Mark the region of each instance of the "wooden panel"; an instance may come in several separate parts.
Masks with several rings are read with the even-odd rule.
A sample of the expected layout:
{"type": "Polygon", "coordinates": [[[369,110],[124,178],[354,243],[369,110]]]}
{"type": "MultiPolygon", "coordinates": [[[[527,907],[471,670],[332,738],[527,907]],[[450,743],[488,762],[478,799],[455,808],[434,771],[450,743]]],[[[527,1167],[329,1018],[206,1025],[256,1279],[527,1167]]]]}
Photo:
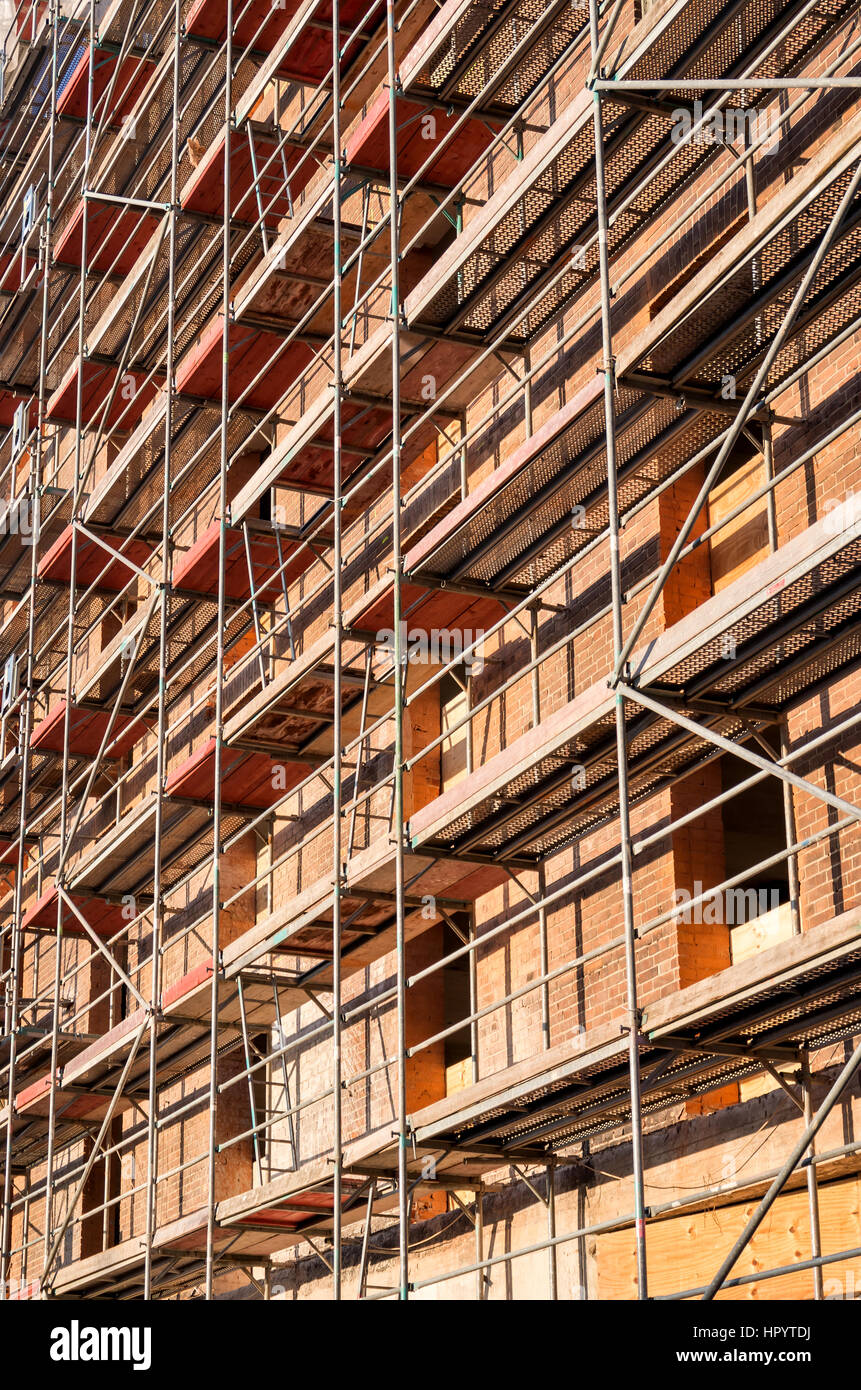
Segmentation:
{"type": "MultiPolygon", "coordinates": [[[[490,127],[484,120],[470,119],[464,122],[460,113],[429,109],[419,96],[414,102],[400,96],[397,107],[397,165],[399,176],[413,176],[422,169],[457,122],[459,126],[456,136],[446,144],[423,175],[426,180],[454,188],[486,149],[493,137],[490,127]]],[[[346,145],[346,156],[348,164],[386,171],[389,165],[389,139],[388,130],[389,108],[388,92],[382,90],[366,115],[349,136],[346,145]]]]}
{"type": "MultiPolygon", "coordinates": [[[[647,1271],[651,1298],[708,1284],[758,1203],[753,1201],[680,1216],[650,1223],[647,1229],[647,1271]]],[[[738,1277],[810,1258],[810,1235],[806,1189],[781,1195],[739,1260],[730,1277],[738,1277]]],[[[861,1188],[858,1177],[821,1186],[819,1198],[823,1254],[861,1246],[859,1207],[861,1188]]],[[[596,1253],[597,1297],[603,1300],[636,1298],[637,1288],[634,1231],[627,1229],[598,1236],[596,1253]]],[[[805,1300],[813,1297],[813,1272],[803,1271],[721,1292],[718,1297],[725,1300],[805,1300]]],[[[861,1277],[861,1259],[838,1263],[824,1271],[825,1280],[844,1281],[851,1273],[854,1288],[861,1277]]]]}
{"type": "MultiPolygon", "coordinates": [[[[732,963],[736,964],[769,949],[790,938],[793,934],[793,926],[791,904],[785,903],[770,911],[730,929],[730,946],[732,963]]],[[[763,1071],[760,1075],[741,1079],[738,1083],[739,1100],[746,1101],[776,1089],[779,1085],[768,1072],[763,1071]]]]}
{"type": "Polygon", "coordinates": [[[730,929],[731,963],[736,964],[791,937],[793,933],[791,905],[785,902],[776,908],[746,922],[730,929]]]}
{"type": "MultiPolygon", "coordinates": [[[[768,527],[766,497],[750,505],[710,540],[711,571],[714,590],[718,592],[752,567],[769,553],[768,527]]],[[[708,510],[709,527],[715,525],[741,505],[766,482],[764,459],[757,455],[718,484],[710,496],[708,510]]]]}
{"type": "MultiPolygon", "coordinates": [[[[75,561],[75,584],[84,588],[97,583],[99,588],[120,592],[135,576],[135,569],[130,566],[145,567],[152,554],[150,546],[141,540],[108,535],[104,537],[105,545],[101,545],[79,532],[75,561]],[[112,558],[111,551],[118,551],[129,559],[130,565],[118,558],[112,558]]],[[[39,561],[38,572],[40,578],[70,584],[71,572],[73,527],[68,526],[39,561]]]]}
{"type": "MultiPolygon", "coordinates": [[[[402,610],[409,615],[406,622],[408,640],[415,640],[414,635],[428,635],[434,631],[463,636],[464,646],[470,645],[475,636],[498,621],[504,611],[499,599],[463,595],[454,590],[430,589],[425,592],[422,584],[403,582],[402,587],[402,610]]],[[[365,606],[360,599],[350,610],[351,625],[375,632],[390,630],[394,619],[394,592],[389,580],[389,586],[380,594],[376,585],[372,597],[365,606]]]]}
{"type": "MultiPolygon", "coordinates": [[[[119,209],[114,205],[91,203],[87,219],[87,262],[89,270],[128,275],[159,225],[160,217],[150,211],[130,207],[119,209]]],[[[81,265],[83,244],[84,204],[80,202],[58,237],[54,246],[54,262],[62,264],[81,265]]]]}
{"type": "MultiPolygon", "coordinates": [[[[467,741],[470,730],[466,725],[444,739],[441,746],[441,788],[444,792],[467,776],[467,741]]],[[[465,718],[468,708],[468,700],[466,691],[462,691],[442,706],[442,725],[443,731],[451,729],[465,718]]]]}
{"type": "Polygon", "coordinates": [[[458,1062],[446,1066],[446,1095],[450,1095],[456,1091],[460,1091],[472,1085],[472,1057],[466,1057],[458,1062]]]}
{"type": "Polygon", "coordinates": [[[24,283],[37,264],[37,260],[33,255],[18,250],[10,251],[4,251],[0,256],[0,294],[14,294],[24,283]]]}
{"type": "MultiPolygon", "coordinates": [[[[156,67],[156,62],[132,55],[125,55],[114,78],[119,55],[97,48],[92,83],[93,88],[92,109],[96,120],[105,112],[104,98],[111,83],[110,103],[107,109],[115,125],[132,111],[156,67]]],[[[57,103],[57,113],[84,121],[87,117],[91,51],[88,45],[61,89],[57,103]]]]}
{"type": "MultiPolygon", "coordinates": [[[[229,355],[228,394],[231,402],[239,400],[249,409],[268,410],[280,400],[286,389],[312,361],[313,350],[303,341],[294,341],[285,349],[282,334],[256,330],[240,323],[230,323],[227,348],[229,355]],[[277,370],[266,373],[265,369],[279,351],[277,370]]],[[[220,315],[209,325],[182,360],[177,371],[177,390],[216,401],[220,399],[224,342],[220,315]]]]}
{"type": "Polygon", "coordinates": [[[4,388],[0,393],[0,424],[8,428],[12,425],[17,408],[28,397],[4,388]]]}
{"type": "MultiPolygon", "coordinates": [[[[231,140],[231,211],[233,216],[246,221],[256,221],[261,211],[257,198],[258,188],[266,226],[276,230],[281,218],[292,216],[293,204],[315,170],[315,163],[302,146],[288,141],[281,142],[274,136],[253,132],[254,155],[245,132],[234,131],[231,140]],[[284,164],[290,177],[289,188],[284,179],[284,164]]],[[[224,163],[225,137],[224,130],[200,159],[180,195],[182,208],[218,216],[223,216],[224,163]]]]}
{"type": "MultiPolygon", "coordinates": [[[[286,752],[276,760],[263,752],[248,752],[226,748],[223,752],[221,779],[223,802],[260,809],[271,806],[308,775],[310,768],[307,763],[290,761],[286,752]]],[[[214,802],[215,770],[215,738],[210,738],[168,776],[165,786],[167,796],[186,797],[207,802],[214,802]]]]}
{"type": "MultiPolygon", "coordinates": [[[[69,725],[69,752],[77,756],[96,757],[111,719],[111,709],[97,710],[84,709],[73,705],[69,725]]],[[[65,701],[61,701],[50,710],[48,716],[35,726],[30,741],[31,748],[62,753],[65,739],[65,701]]],[[[131,715],[119,713],[113,721],[110,738],[105,756],[116,758],[123,756],[148,730],[147,724],[131,715]]]]}
{"type": "MultiPolygon", "coordinates": [[[[115,391],[105,425],[108,430],[120,427],[129,433],[140,419],[145,408],[155,396],[159,381],[126,371],[122,382],[115,391]]],[[[118,370],[112,366],[105,366],[86,360],[83,364],[83,378],[81,419],[85,425],[97,418],[101,421],[105,404],[112,392],[118,370]]],[[[72,364],[61,382],[48,401],[46,414],[50,419],[72,425],[76,424],[78,371],[78,360],[72,364]]]]}
{"type": "MultiPolygon", "coordinates": [[[[332,19],[332,6],[324,1],[315,8],[315,19],[322,22],[319,28],[304,27],[282,57],[276,71],[278,76],[314,86],[328,73],[331,62],[331,37],[323,25],[332,19]]],[[[235,51],[249,46],[257,53],[271,53],[300,9],[300,0],[284,0],[283,4],[274,5],[268,0],[246,0],[234,24],[233,42],[235,51]]],[[[196,0],[188,12],[185,22],[186,32],[191,36],[223,43],[226,36],[226,6],[223,0],[196,0]]],[[[341,27],[351,32],[365,13],[367,7],[362,0],[345,0],[339,11],[341,27]]],[[[361,40],[357,38],[345,48],[342,56],[353,58],[361,49],[361,40]]],[[[375,22],[373,14],[368,22],[375,22]]]]}
{"type": "MultiPolygon", "coordinates": [[[[248,599],[251,591],[248,561],[248,550],[251,556],[257,600],[263,603],[271,603],[281,598],[284,585],[289,585],[314,562],[315,554],[308,546],[298,542],[286,528],[279,533],[250,532],[247,552],[242,530],[229,528],[225,534],[225,592],[228,597],[241,600],[248,599]]],[[[174,587],[214,595],[218,592],[219,522],[215,520],[175,565],[172,576],[174,587]]]]}
{"type": "MultiPolygon", "coordinates": [[[[73,895],[73,902],[96,936],[108,939],[113,937],[128,925],[127,911],[120,905],[107,902],[103,899],[73,895]]],[[[56,932],[58,895],[57,889],[53,885],[44,891],[37,901],[28,908],[22,919],[22,930],[41,930],[51,933],[56,932]]],[[[89,938],[79,919],[69,906],[64,904],[62,915],[63,934],[89,938]]]]}

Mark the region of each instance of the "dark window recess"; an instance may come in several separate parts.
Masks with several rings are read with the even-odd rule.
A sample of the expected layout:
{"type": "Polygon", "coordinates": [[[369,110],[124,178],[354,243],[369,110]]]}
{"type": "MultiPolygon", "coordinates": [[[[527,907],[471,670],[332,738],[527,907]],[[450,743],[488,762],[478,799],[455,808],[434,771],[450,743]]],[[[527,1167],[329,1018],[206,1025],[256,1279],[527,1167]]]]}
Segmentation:
{"type": "MultiPolygon", "coordinates": [[[[776,778],[770,778],[738,794],[722,807],[726,877],[728,881],[751,870],[733,890],[733,925],[751,920],[789,901],[789,883],[787,861],[771,865],[768,869],[754,872],[754,866],[787,849],[782,786],[776,778]]],[[[725,791],[748,779],[752,770],[749,764],[731,756],[721,759],[722,783],[725,791]]],[[[769,731],[765,735],[777,757],[779,749],[777,735],[769,731]]]]}
{"type": "Polygon", "coordinates": [[[444,706],[461,697],[464,691],[465,679],[465,674],[462,664],[443,676],[439,683],[441,704],[444,706]]]}
{"type": "Polygon", "coordinates": [[[742,434],[736,442],[725,463],[720,476],[722,482],[742,469],[751,460],[762,453],[762,444],[753,442],[751,435],[760,440],[762,433],[761,428],[758,424],[754,423],[749,431],[742,434]]]}

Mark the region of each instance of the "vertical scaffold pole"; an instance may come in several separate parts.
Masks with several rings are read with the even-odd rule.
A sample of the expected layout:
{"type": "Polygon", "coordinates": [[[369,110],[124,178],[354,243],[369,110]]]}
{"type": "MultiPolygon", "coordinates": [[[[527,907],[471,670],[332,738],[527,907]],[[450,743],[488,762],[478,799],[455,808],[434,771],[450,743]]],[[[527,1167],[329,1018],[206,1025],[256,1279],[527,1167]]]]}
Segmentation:
{"type": "Polygon", "coordinates": [[[158,1156],[158,1022],[161,982],[161,955],[163,939],[162,830],[164,814],[163,788],[166,768],[168,631],[171,566],[170,511],[171,472],[171,446],[173,426],[175,303],[175,271],[180,68],[181,0],[175,0],[174,14],[172,94],[173,114],[171,144],[170,209],[168,213],[168,285],[166,339],[165,424],[162,482],[162,557],[159,599],[159,678],[157,711],[156,800],[154,827],[154,849],[150,1012],[149,1027],[145,1266],[144,1281],[144,1301],[152,1299],[152,1259],[157,1220],[158,1156]]]}
{"type": "MultiPolygon", "coordinates": [[[[815,1161],[810,1161],[806,1168],[806,1179],[810,1228],[810,1249],[812,1258],[817,1261],[822,1254],[821,1228],[816,1167],[815,1161]]],[[[801,1082],[803,1097],[803,1116],[805,1127],[809,1129],[813,1119],[813,1104],[812,1081],[809,1050],[805,1048],[802,1055],[801,1082]]],[[[821,1264],[815,1264],[813,1270],[814,1300],[821,1301],[824,1296],[823,1269],[821,1264]]],[[[816,1146],[814,1138],[810,1144],[806,1156],[811,1160],[815,1160],[816,1146]]]]}
{"type": "Polygon", "coordinates": [[[342,476],[341,421],[342,368],[341,351],[342,314],[341,228],[341,108],[340,73],[340,2],[333,0],[332,21],[333,185],[333,439],[333,587],[334,631],[333,638],[334,698],[332,731],[333,743],[333,977],[332,981],[333,1105],[333,1298],[340,1301],[342,1289],[342,1078],[341,1034],[342,988],[341,980],[342,772],[342,704],[341,673],[343,648],[342,607],[342,476]]]}
{"type": "Polygon", "coordinates": [[[222,807],[221,782],[223,755],[223,675],[225,651],[224,635],[226,608],[225,578],[227,489],[229,442],[229,352],[231,233],[231,165],[233,118],[233,0],[227,0],[225,52],[225,127],[222,295],[223,353],[222,359],[220,457],[218,504],[219,533],[216,662],[212,890],[212,963],[210,1011],[209,1100],[207,1173],[207,1218],[205,1284],[205,1299],[210,1302],[213,1297],[215,1254],[216,1156],[218,1091],[217,1076],[218,1050],[218,1001],[220,958],[221,875],[220,870],[222,807]]]}
{"type": "MultiPolygon", "coordinates": [[[[30,494],[33,510],[32,523],[25,679],[20,694],[19,754],[21,761],[21,801],[13,899],[10,988],[11,992],[7,1102],[11,1118],[15,1084],[23,944],[21,928],[26,827],[30,768],[30,732],[32,720],[34,687],[35,610],[41,504],[43,437],[45,416],[50,274],[52,242],[55,168],[55,142],[58,63],[59,0],[51,0],[49,22],[52,27],[49,131],[44,248],[44,272],[41,297],[37,416],[35,440],[30,477],[30,494]]],[[[7,1121],[4,1160],[2,1228],[0,1232],[0,1302],[8,1298],[11,1271],[12,1217],[12,1148],[13,1126],[7,1121]]]]}
{"type": "Polygon", "coordinates": [[[404,885],[403,689],[405,654],[402,649],[402,615],[401,574],[402,570],[400,457],[401,452],[400,405],[400,336],[401,314],[399,266],[399,200],[397,176],[397,74],[395,48],[396,23],[393,0],[386,0],[386,21],[388,95],[390,251],[392,350],[392,538],[394,660],[394,817],[397,975],[397,1090],[398,1194],[399,1238],[399,1298],[406,1301],[409,1290],[408,1248],[409,1234],[409,1196],[407,1188],[406,1012],[406,986],[404,885]]]}
{"type": "MultiPolygon", "coordinates": [[[[631,845],[624,697],[618,689],[615,694],[615,711],[621,865],[624,925],[631,1120],[632,1168],[636,1230],[638,1299],[647,1299],[646,1245],[639,1045],[639,1011],[637,1002],[636,945],[633,905],[633,859],[631,845]]],[[[601,94],[593,88],[593,110],[604,390],[614,664],[618,664],[623,647],[621,557],[616,462],[615,411],[615,371],[612,342],[608,225],[603,140],[601,94]]],[[[598,0],[590,0],[590,32],[594,77],[600,77],[599,63],[598,0]]]]}
{"type": "MultiPolygon", "coordinates": [[[[71,538],[69,592],[66,641],[66,662],[64,688],[65,707],[64,711],[59,833],[60,863],[57,879],[57,901],[50,1074],[51,1078],[49,1105],[44,1227],[43,1280],[47,1277],[52,1242],[54,1161],[55,1155],[60,996],[61,992],[64,900],[61,891],[64,871],[62,865],[68,853],[67,836],[68,814],[69,753],[72,699],[72,676],[75,626],[75,599],[78,553],[78,529],[73,523],[71,538]]],[[[78,366],[75,409],[75,438],[73,456],[72,517],[76,521],[81,500],[82,470],[84,351],[89,218],[89,199],[84,195],[81,234],[81,273],[79,286],[76,355],[78,366]]],[[[92,157],[95,50],[95,0],[90,0],[88,31],[89,61],[86,108],[87,112],[82,177],[82,193],[87,193],[92,157]]]]}

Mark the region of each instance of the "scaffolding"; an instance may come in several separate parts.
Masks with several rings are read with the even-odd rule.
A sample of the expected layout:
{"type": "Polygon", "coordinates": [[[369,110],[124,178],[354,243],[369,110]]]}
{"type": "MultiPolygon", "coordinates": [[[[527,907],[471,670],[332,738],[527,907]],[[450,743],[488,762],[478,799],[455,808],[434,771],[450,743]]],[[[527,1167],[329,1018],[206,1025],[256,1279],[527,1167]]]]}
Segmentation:
{"type": "Polygon", "coordinates": [[[818,1212],[822,1184],[861,1168],[861,1142],[815,1144],[861,1069],[861,904],[850,883],[860,814],[850,779],[826,774],[861,722],[851,703],[806,726],[797,711],[854,674],[861,651],[861,551],[852,442],[861,418],[852,354],[861,326],[861,128],[858,5],[840,0],[280,0],[22,0],[9,20],[0,61],[0,478],[6,511],[0,546],[0,885],[2,1297],[216,1298],[232,1276],[271,1298],[274,1258],[290,1248],[315,1255],[331,1298],[406,1299],[452,1283],[485,1299],[494,1269],[541,1256],[545,1297],[559,1297],[559,1249],[632,1232],[635,1298],[649,1298],[649,1231],[670,1215],[746,1200],[750,1213],[717,1267],[659,1297],[700,1298],[804,1273],[820,1299],[825,1271],[861,1257],[856,1247],[825,1248],[818,1212]],[[652,983],[652,963],[679,923],[679,903],[653,894],[648,869],[677,837],[763,786],[781,796],[784,844],[687,894],[691,911],[775,871],[788,883],[789,934],[747,958],[652,983]],[[790,1096],[802,1119],[764,1169],[648,1198],[646,1143],[668,1114],[764,1075],[790,1096]],[[739,1261],[776,1200],[796,1186],[807,1192],[810,1249],[738,1275],[739,1261]],[[559,1192],[588,1192],[601,1135],[621,1141],[629,1168],[616,1209],[563,1228],[559,1192]],[[487,1210],[507,1171],[543,1212],[544,1235],[500,1252],[487,1242],[487,1210]],[[807,917],[803,857],[822,851],[850,877],[840,909],[807,917]],[[722,586],[704,589],[701,562],[755,517],[765,542],[722,586]],[[479,1064],[487,1023],[504,1030],[520,1009],[536,1020],[530,1044],[487,1073],[479,1064]],[[460,1039],[466,1084],[420,1104],[419,1067],[460,1039]],[[459,1221],[474,1233],[473,1255],[415,1274],[415,1251],[459,1221]],[[496,944],[518,943],[531,965],[498,989],[481,974],[496,944]],[[614,905],[598,930],[561,931],[587,894],[610,887],[614,905]],[[582,1003],[599,967],[619,982],[604,1017],[582,1003]],[[416,1002],[441,996],[452,969],[466,979],[455,1018],[416,1002]],[[754,459],[753,484],[716,509],[717,489],[754,459]],[[573,981],[582,1004],[574,1027],[557,1005],[573,981]],[[463,767],[447,784],[441,767],[454,749],[463,767]]]}

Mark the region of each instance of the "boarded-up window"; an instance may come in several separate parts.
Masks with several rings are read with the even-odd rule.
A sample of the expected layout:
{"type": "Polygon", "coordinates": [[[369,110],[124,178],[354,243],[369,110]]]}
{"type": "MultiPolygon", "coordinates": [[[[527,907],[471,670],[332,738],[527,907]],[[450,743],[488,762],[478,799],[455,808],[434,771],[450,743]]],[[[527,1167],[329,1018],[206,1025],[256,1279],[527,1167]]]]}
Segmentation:
{"type": "Polygon", "coordinates": [[[745,502],[767,482],[762,453],[756,453],[732,467],[724,474],[710,494],[708,509],[709,525],[713,526],[742,508],[740,512],[712,537],[710,545],[713,591],[719,592],[769,554],[767,500],[764,496],[746,506],[745,502]]]}
{"type": "MultiPolygon", "coordinates": [[[[787,861],[778,861],[765,870],[757,870],[756,865],[779,855],[787,847],[782,788],[775,778],[767,780],[739,793],[722,808],[727,879],[748,875],[734,888],[725,891],[724,900],[729,930],[731,959],[734,964],[776,945],[793,934],[787,861]]],[[[777,1084],[770,1075],[763,1073],[742,1079],[739,1084],[739,1098],[743,1101],[773,1089],[777,1084]]],[[[721,762],[723,787],[727,790],[749,775],[750,767],[733,758],[724,758],[721,762]]],[[[769,740],[773,743],[776,757],[778,750],[777,741],[772,735],[769,740]]]]}
{"type": "MultiPolygon", "coordinates": [[[[469,971],[469,957],[464,953],[442,970],[445,999],[445,1024],[447,1028],[468,1017],[470,1012],[469,971]]],[[[472,1084],[474,1079],[470,1027],[466,1025],[445,1039],[445,1062],[446,1094],[450,1094],[472,1084]]],[[[457,932],[447,923],[444,928],[443,947],[446,957],[469,939],[470,929],[469,913],[455,913],[457,932]]]]}
{"type": "Polygon", "coordinates": [[[468,770],[468,759],[467,754],[469,727],[464,723],[468,710],[468,695],[463,683],[448,674],[441,682],[440,696],[442,725],[440,731],[446,735],[441,744],[441,789],[445,791],[465,777],[468,770]]]}

